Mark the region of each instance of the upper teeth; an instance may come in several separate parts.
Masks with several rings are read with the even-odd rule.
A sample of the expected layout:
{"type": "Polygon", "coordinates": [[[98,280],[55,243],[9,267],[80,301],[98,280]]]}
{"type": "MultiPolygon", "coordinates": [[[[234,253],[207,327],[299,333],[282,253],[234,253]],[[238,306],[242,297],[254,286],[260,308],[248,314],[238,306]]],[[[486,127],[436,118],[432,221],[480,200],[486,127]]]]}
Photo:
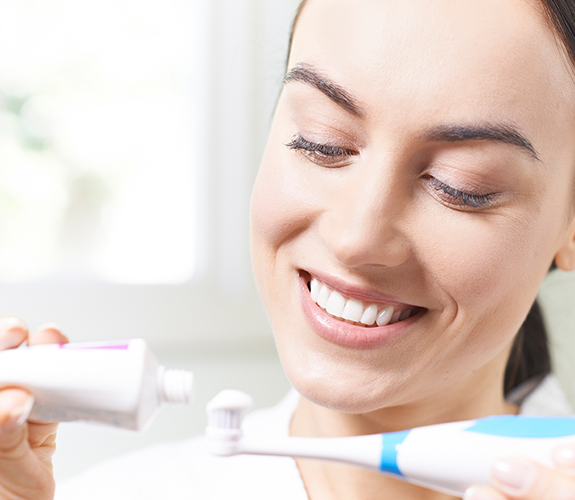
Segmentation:
{"type": "Polygon", "coordinates": [[[391,305],[379,309],[376,304],[365,304],[359,300],[346,298],[338,292],[330,289],[324,284],[315,278],[312,278],[310,285],[312,299],[323,309],[333,316],[346,320],[370,326],[375,324],[382,326],[409,318],[413,310],[395,311],[395,307],[391,305]]]}

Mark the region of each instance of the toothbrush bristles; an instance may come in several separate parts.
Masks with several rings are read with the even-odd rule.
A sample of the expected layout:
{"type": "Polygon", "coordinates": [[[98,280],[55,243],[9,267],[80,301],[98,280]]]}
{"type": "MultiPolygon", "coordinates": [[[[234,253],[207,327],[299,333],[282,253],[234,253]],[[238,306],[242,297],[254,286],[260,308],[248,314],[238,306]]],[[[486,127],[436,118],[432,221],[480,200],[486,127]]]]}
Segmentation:
{"type": "Polygon", "coordinates": [[[239,429],[241,425],[241,412],[237,410],[214,410],[209,413],[208,419],[208,424],[210,427],[224,429],[239,429]]]}
{"type": "Polygon", "coordinates": [[[208,426],[213,428],[228,429],[239,429],[241,426],[242,415],[252,406],[252,398],[248,395],[242,392],[234,390],[226,390],[221,392],[207,405],[208,419],[208,426]]]}

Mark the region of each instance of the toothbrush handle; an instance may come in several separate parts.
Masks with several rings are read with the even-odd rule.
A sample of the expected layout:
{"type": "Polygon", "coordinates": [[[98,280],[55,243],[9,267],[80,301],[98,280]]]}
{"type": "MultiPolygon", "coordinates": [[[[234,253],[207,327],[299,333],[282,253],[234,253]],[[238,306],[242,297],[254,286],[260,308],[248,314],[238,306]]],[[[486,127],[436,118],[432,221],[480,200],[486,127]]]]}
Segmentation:
{"type": "Polygon", "coordinates": [[[438,425],[436,429],[424,428],[413,429],[399,447],[397,457],[398,468],[408,481],[445,492],[462,496],[465,490],[472,485],[487,485],[491,483],[491,464],[497,459],[514,456],[529,458],[545,466],[553,468],[554,464],[551,458],[551,453],[554,448],[562,444],[575,441],[575,436],[570,436],[551,438],[527,438],[489,435],[471,432],[449,432],[448,428],[441,430],[438,425]]]}
{"type": "Polygon", "coordinates": [[[286,456],[297,458],[313,459],[334,461],[358,466],[380,472],[382,445],[382,438],[380,434],[363,436],[338,438],[308,438],[292,437],[272,440],[256,439],[245,437],[238,444],[238,453],[279,456],[286,456]]]}

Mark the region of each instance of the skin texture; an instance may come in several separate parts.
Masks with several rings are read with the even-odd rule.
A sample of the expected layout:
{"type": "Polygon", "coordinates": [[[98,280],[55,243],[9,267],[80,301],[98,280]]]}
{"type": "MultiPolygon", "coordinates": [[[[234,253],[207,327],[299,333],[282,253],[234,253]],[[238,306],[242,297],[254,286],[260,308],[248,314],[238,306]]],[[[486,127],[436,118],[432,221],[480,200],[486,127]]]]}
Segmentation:
{"type": "MultiPolygon", "coordinates": [[[[294,436],[343,436],[403,429],[421,425],[517,411],[503,400],[503,374],[510,346],[530,307],[553,259],[566,271],[575,266],[573,207],[575,110],[572,73],[561,48],[536,4],[524,1],[418,0],[309,0],[297,24],[288,69],[304,68],[345,92],[355,106],[337,103],[309,81],[294,78],[284,85],[252,199],[252,242],[254,267],[285,370],[303,398],[291,423],[294,436]],[[311,275],[332,279],[345,288],[380,294],[425,310],[377,345],[353,347],[336,342],[319,333],[304,311],[302,285],[311,275]],[[499,140],[434,140],[432,132],[448,126],[513,126],[536,150],[537,159],[522,147],[499,140]],[[487,203],[471,206],[451,197],[453,189],[477,195],[493,194],[487,203]],[[300,147],[285,147],[297,136],[325,148],[319,152],[300,147]]],[[[377,475],[336,465],[300,462],[300,469],[311,498],[383,498],[438,498],[442,496],[377,475]]]]}

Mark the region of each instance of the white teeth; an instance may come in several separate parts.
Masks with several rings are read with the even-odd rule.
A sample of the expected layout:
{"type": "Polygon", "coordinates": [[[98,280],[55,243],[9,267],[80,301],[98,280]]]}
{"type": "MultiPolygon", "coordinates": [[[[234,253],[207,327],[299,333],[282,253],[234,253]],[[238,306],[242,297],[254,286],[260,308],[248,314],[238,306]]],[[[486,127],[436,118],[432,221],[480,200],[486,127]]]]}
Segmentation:
{"type": "Polygon", "coordinates": [[[411,313],[411,310],[407,310],[402,312],[399,318],[399,321],[402,321],[409,318],[411,313]]]}
{"type": "Polygon", "coordinates": [[[376,321],[378,326],[383,326],[387,325],[390,321],[394,312],[394,306],[388,306],[383,309],[378,315],[376,321]]]}
{"type": "Polygon", "coordinates": [[[316,279],[312,279],[311,282],[311,289],[310,291],[312,299],[317,302],[318,296],[321,288],[320,284],[316,279]]]}
{"type": "Polygon", "coordinates": [[[349,299],[346,303],[342,315],[344,319],[355,322],[361,322],[362,316],[364,312],[363,303],[360,301],[354,299],[349,299]]]}
{"type": "Polygon", "coordinates": [[[396,312],[392,315],[390,323],[396,323],[399,319],[401,315],[401,312],[399,311],[397,312],[396,312]]]}
{"type": "Polygon", "coordinates": [[[363,313],[359,322],[369,326],[373,325],[375,323],[378,311],[378,309],[376,305],[372,304],[373,305],[368,306],[363,313]]]}
{"type": "Polygon", "coordinates": [[[330,290],[324,285],[322,285],[316,301],[318,305],[324,309],[326,308],[327,304],[330,294],[330,290]]]}
{"type": "Polygon", "coordinates": [[[335,291],[332,291],[327,302],[326,308],[325,308],[328,313],[338,317],[342,317],[343,311],[345,306],[346,300],[342,295],[335,291]]]}
{"type": "Polygon", "coordinates": [[[401,311],[395,311],[395,306],[387,306],[379,311],[377,305],[371,304],[364,308],[363,302],[355,299],[347,299],[338,292],[332,290],[315,278],[312,278],[310,284],[310,294],[313,300],[322,308],[333,316],[356,323],[361,323],[367,326],[377,325],[383,326],[401,321],[410,317],[413,312],[412,309],[401,311]]]}

